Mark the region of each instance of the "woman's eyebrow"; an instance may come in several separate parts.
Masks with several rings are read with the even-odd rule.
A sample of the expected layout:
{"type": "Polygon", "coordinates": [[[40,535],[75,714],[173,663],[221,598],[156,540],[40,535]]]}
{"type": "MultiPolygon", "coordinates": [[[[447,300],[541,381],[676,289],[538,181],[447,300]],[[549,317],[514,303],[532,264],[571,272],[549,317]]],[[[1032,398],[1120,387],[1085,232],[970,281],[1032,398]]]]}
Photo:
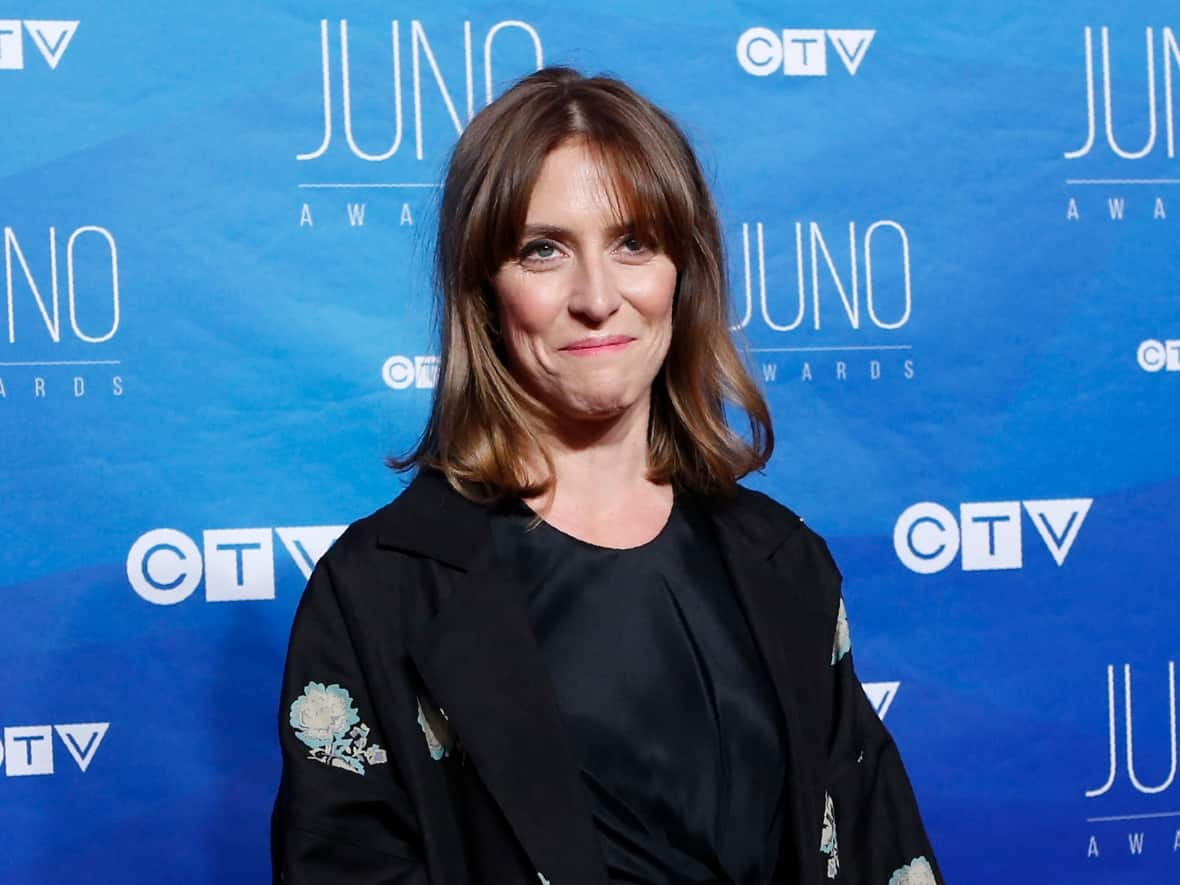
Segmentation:
{"type": "Polygon", "coordinates": [[[557,225],[539,223],[537,224],[526,224],[522,232],[522,237],[526,238],[537,237],[550,237],[556,239],[569,239],[572,235],[572,231],[557,225]]]}

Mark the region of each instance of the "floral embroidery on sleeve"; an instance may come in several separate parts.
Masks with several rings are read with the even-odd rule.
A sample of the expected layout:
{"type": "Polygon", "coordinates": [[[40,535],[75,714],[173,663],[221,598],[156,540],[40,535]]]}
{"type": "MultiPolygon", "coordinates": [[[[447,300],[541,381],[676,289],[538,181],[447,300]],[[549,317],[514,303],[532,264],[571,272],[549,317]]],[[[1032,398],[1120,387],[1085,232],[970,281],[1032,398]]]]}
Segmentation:
{"type": "Polygon", "coordinates": [[[828,856],[827,869],[827,877],[832,880],[838,875],[839,867],[838,850],[834,804],[830,794],[825,793],[825,806],[821,838],[820,851],[828,856]]]}
{"type": "Polygon", "coordinates": [[[308,758],[330,766],[347,770],[362,775],[366,773],[365,765],[382,764],[388,762],[386,751],[376,744],[368,744],[369,727],[361,721],[349,691],[337,684],[326,685],[312,681],[305,686],[302,694],[290,706],[289,721],[298,739],[310,748],[308,758]]]}
{"type": "Polygon", "coordinates": [[[841,598],[838,611],[831,660],[833,666],[851,650],[851,641],[846,611],[843,599],[841,598]]]}
{"type": "Polygon", "coordinates": [[[919,856],[894,872],[889,880],[888,885],[937,885],[933,871],[927,859],[923,856],[919,856]]]}

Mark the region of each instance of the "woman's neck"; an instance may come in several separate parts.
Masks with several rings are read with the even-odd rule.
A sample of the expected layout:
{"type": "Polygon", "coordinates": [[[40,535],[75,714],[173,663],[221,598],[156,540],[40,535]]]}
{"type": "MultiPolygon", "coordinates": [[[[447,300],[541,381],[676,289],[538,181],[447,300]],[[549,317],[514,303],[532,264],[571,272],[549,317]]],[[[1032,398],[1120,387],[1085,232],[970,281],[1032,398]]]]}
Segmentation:
{"type": "Polygon", "coordinates": [[[564,423],[559,433],[549,434],[542,438],[554,468],[554,481],[546,494],[525,500],[545,520],[575,536],[608,546],[627,547],[642,543],[654,536],[665,523],[672,505],[671,486],[653,483],[647,478],[649,410],[645,401],[640,408],[630,410],[615,420],[582,424],[564,423]]]}

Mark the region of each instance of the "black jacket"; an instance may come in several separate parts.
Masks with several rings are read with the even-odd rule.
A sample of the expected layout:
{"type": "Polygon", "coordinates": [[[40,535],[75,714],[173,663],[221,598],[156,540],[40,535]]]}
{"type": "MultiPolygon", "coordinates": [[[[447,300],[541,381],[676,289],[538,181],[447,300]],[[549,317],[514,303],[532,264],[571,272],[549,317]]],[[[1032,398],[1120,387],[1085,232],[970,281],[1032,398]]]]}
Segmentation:
{"type": "MultiPolygon", "coordinates": [[[[320,561],[301,600],[292,631],[279,711],[283,772],[272,821],[273,880],[291,885],[538,885],[605,885],[608,880],[570,742],[519,589],[493,554],[487,510],[455,493],[438,473],[424,470],[394,502],[352,525],[320,561]]],[[[787,731],[786,826],[774,882],[796,884],[930,885],[941,880],[898,751],[860,687],[853,669],[837,570],[823,541],[794,514],[761,493],[742,488],[734,498],[707,500],[723,556],[781,705],[787,731]]]]}

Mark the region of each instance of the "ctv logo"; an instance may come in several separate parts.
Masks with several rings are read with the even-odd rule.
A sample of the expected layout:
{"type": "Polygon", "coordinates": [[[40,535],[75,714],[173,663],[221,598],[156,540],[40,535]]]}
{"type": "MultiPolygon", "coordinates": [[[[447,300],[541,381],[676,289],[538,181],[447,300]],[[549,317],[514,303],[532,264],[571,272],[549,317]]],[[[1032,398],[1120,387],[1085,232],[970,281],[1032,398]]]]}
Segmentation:
{"type": "Polygon", "coordinates": [[[1094,499],[1055,499],[1051,500],[980,502],[960,504],[958,521],[948,509],[934,502],[922,502],[908,507],[896,521],[893,537],[895,550],[902,563],[912,571],[923,574],[937,573],[947,568],[962,550],[961,564],[964,571],[1015,569],[1023,568],[1022,526],[1021,513],[1022,505],[1058,566],[1063,566],[1094,499]]]}
{"type": "Polygon", "coordinates": [[[435,356],[419,356],[409,357],[395,354],[386,360],[382,368],[382,377],[386,385],[395,390],[402,390],[410,388],[432,389],[436,386],[439,369],[439,358],[435,356]]]}
{"type": "Polygon", "coordinates": [[[1175,372],[1180,371],[1180,339],[1159,340],[1148,339],[1141,342],[1137,350],[1137,360],[1140,367],[1143,371],[1153,373],[1162,371],[1175,372]]]}
{"type": "Polygon", "coordinates": [[[80,21],[31,20],[0,20],[0,70],[19,70],[25,67],[23,31],[27,31],[33,43],[51,69],[56,69],[76,31],[80,21]]]}
{"type": "Polygon", "coordinates": [[[55,772],[52,733],[56,731],[59,739],[83,773],[87,770],[109,728],[109,722],[7,727],[3,731],[3,744],[0,748],[0,764],[4,764],[6,776],[13,777],[31,775],[51,775],[55,772]]]}
{"type": "Polygon", "coordinates": [[[862,688],[878,716],[882,721],[894,700],[900,687],[900,681],[891,682],[862,683],[862,688]]]}
{"type": "Polygon", "coordinates": [[[273,534],[277,533],[287,551],[305,578],[309,578],[317,561],[343,532],[346,525],[249,529],[204,530],[201,548],[187,535],[175,529],[164,528],[149,530],[134,542],[127,557],[126,574],[133,590],[146,601],[159,605],[173,605],[186,599],[196,590],[204,576],[206,601],[213,602],[275,599],[273,534]]]}
{"type": "Polygon", "coordinates": [[[875,35],[875,30],[840,30],[786,29],[778,31],[763,27],[754,27],[747,30],[739,37],[736,48],[738,62],[747,73],[756,76],[769,76],[780,70],[784,76],[824,76],[828,75],[827,48],[829,43],[850,75],[855,76],[875,35]]]}

